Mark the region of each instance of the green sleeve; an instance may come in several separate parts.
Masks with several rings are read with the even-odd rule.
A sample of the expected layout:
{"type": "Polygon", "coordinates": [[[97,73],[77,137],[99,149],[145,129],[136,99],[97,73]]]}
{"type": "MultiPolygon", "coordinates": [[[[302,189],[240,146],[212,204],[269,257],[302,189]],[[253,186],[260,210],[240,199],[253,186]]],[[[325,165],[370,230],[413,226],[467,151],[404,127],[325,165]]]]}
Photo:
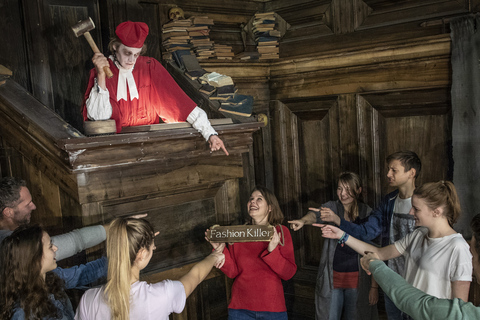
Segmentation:
{"type": "Polygon", "coordinates": [[[427,294],[414,287],[408,283],[402,277],[386,266],[383,261],[376,260],[370,263],[369,269],[377,282],[385,293],[386,293],[399,309],[405,312],[415,319],[480,319],[480,308],[475,307],[472,303],[467,303],[462,300],[457,298],[452,300],[446,299],[440,299],[427,294]]]}

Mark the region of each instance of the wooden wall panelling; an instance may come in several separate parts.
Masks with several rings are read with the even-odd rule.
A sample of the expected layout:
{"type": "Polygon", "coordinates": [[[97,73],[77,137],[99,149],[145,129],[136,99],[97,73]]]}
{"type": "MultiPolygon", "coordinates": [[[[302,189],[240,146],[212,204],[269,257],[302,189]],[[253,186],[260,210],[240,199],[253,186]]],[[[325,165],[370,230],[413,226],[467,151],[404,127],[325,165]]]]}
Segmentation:
{"type": "Polygon", "coordinates": [[[90,0],[78,1],[74,4],[70,1],[50,0],[52,1],[44,1],[44,30],[46,39],[43,45],[48,52],[49,64],[46,76],[51,76],[52,86],[51,92],[53,104],[46,104],[75,128],[82,130],[83,126],[83,120],[81,109],[89,75],[89,71],[92,66],[91,60],[93,53],[84,36],[77,38],[70,27],[81,20],[91,17],[95,24],[95,29],[90,32],[98,47],[102,49],[101,28],[98,9],[95,1],[90,0]]]}
{"type": "Polygon", "coordinates": [[[241,206],[243,205],[240,201],[240,193],[238,180],[231,179],[233,180],[227,180],[220,188],[215,196],[216,219],[216,224],[222,225],[234,225],[242,223],[240,212],[241,212],[241,206]]]}
{"type": "MultiPolygon", "coordinates": [[[[336,176],[342,171],[350,171],[358,173],[358,136],[357,123],[356,96],[353,94],[348,94],[346,95],[340,95],[338,99],[339,115],[338,133],[339,137],[339,165],[334,173],[335,177],[333,181],[335,181],[336,176]]],[[[336,190],[335,185],[334,188],[336,190]]]]}
{"type": "Polygon", "coordinates": [[[29,77],[31,84],[31,92],[40,102],[52,109],[54,109],[53,104],[52,87],[50,71],[50,64],[47,45],[46,35],[42,33],[46,28],[44,19],[42,3],[38,0],[27,6],[23,5],[23,12],[25,23],[26,47],[29,71],[29,77]]]}
{"type": "Polygon", "coordinates": [[[359,165],[359,174],[363,181],[363,189],[362,191],[363,201],[368,204],[373,208],[377,207],[380,203],[382,191],[382,182],[384,178],[381,174],[383,171],[385,155],[384,143],[385,121],[382,115],[367,102],[361,95],[357,95],[357,112],[359,147],[358,145],[359,165]]]}
{"type": "Polygon", "coordinates": [[[372,10],[371,14],[366,18],[363,25],[357,29],[376,27],[413,21],[421,19],[430,19],[436,17],[441,17],[444,15],[460,14],[469,12],[469,2],[465,1],[450,0],[448,1],[423,0],[419,1],[408,1],[396,2],[372,0],[363,0],[372,10]]]}
{"type": "MultiPolygon", "coordinates": [[[[16,150],[15,154],[22,154],[22,162],[20,163],[14,162],[18,169],[12,170],[12,174],[21,177],[26,177],[26,173],[21,173],[25,171],[21,168],[27,164],[23,160],[23,156],[27,159],[41,172],[60,185],[62,189],[66,190],[72,197],[77,198],[76,192],[74,190],[76,187],[76,182],[65,167],[64,169],[64,164],[60,163],[56,157],[59,154],[52,154],[45,145],[42,146],[37,140],[33,139],[19,126],[14,126],[9,122],[3,122],[0,128],[0,134],[6,141],[10,141],[10,146],[16,150]]],[[[35,126],[31,125],[27,127],[31,129],[35,126]]]]}
{"type": "MultiPolygon", "coordinates": [[[[383,118],[385,130],[384,147],[379,150],[385,150],[383,157],[378,158],[382,161],[391,153],[401,150],[412,150],[418,154],[422,162],[422,171],[416,182],[418,186],[426,182],[448,179],[451,155],[449,149],[451,145],[450,137],[451,131],[449,120],[451,116],[448,105],[450,100],[448,88],[440,87],[431,89],[398,91],[389,93],[367,94],[363,96],[379,115],[379,119],[383,118]]],[[[385,178],[386,174],[385,164],[380,166],[382,189],[385,193],[389,189],[385,178]]]]}
{"type": "Polygon", "coordinates": [[[271,90],[272,94],[272,98],[281,99],[287,99],[297,97],[302,97],[362,92],[370,92],[392,90],[397,90],[405,88],[430,88],[435,86],[440,87],[449,85],[449,78],[444,76],[449,73],[449,58],[444,58],[434,59],[430,58],[411,61],[380,63],[374,66],[362,67],[348,67],[340,69],[330,70],[308,74],[299,74],[297,78],[275,77],[272,81],[271,90]]]}
{"type": "MultiPolygon", "coordinates": [[[[451,157],[448,152],[449,144],[449,128],[447,115],[428,115],[426,116],[410,116],[391,118],[386,118],[386,140],[387,142],[386,147],[387,155],[399,150],[412,150],[416,152],[422,161],[422,171],[416,182],[417,186],[423,183],[448,179],[447,174],[449,166],[449,160],[451,157]]],[[[384,191],[388,187],[384,185],[384,191]]]]}
{"type": "Polygon", "coordinates": [[[23,12],[20,1],[16,0],[4,0],[2,3],[2,8],[0,11],[0,30],[2,30],[2,40],[9,46],[4,46],[0,52],[0,63],[9,69],[14,72],[12,78],[24,87],[31,91],[31,85],[27,60],[26,43],[26,36],[24,32],[25,23],[23,17],[23,12]]]}

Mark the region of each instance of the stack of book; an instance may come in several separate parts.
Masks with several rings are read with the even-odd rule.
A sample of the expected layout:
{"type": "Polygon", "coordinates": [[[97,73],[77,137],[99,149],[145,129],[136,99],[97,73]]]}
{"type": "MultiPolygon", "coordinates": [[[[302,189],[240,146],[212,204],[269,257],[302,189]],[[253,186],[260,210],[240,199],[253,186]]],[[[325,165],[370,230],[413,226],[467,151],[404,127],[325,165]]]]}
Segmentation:
{"type": "Polygon", "coordinates": [[[234,56],[234,53],[232,47],[227,45],[214,44],[214,47],[215,57],[218,59],[228,60],[232,60],[234,56]]]}
{"type": "Polygon", "coordinates": [[[163,57],[167,59],[172,59],[172,53],[178,50],[191,50],[190,38],[189,34],[187,30],[192,24],[191,20],[186,19],[184,20],[173,20],[163,25],[162,30],[162,44],[166,52],[163,57]]]}
{"type": "Polygon", "coordinates": [[[281,33],[278,29],[277,18],[277,14],[274,12],[268,12],[266,13],[256,13],[253,19],[253,26],[252,30],[254,34],[257,45],[257,49],[259,53],[259,59],[279,59],[279,40],[281,33]]]}
{"type": "Polygon", "coordinates": [[[212,19],[211,19],[206,16],[191,16],[190,20],[192,24],[188,29],[188,32],[191,39],[190,42],[197,58],[200,60],[208,59],[214,57],[213,42],[209,39],[210,26],[214,24],[212,19]]]}
{"type": "Polygon", "coordinates": [[[241,95],[235,94],[234,96],[226,100],[221,102],[220,106],[219,111],[232,115],[244,117],[250,117],[252,113],[253,105],[253,97],[248,95],[241,95]]]}
{"type": "Polygon", "coordinates": [[[209,100],[216,100],[225,101],[234,96],[237,90],[235,86],[231,77],[214,72],[210,73],[207,73],[200,77],[198,79],[201,84],[210,86],[216,89],[210,94],[209,100]]]}

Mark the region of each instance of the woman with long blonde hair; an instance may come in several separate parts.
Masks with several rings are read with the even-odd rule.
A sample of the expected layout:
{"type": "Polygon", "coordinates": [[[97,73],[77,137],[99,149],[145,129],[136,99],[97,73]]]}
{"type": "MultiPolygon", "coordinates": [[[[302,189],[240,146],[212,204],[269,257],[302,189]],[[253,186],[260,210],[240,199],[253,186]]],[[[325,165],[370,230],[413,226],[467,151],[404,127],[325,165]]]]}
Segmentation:
{"type": "Polygon", "coordinates": [[[143,219],[117,218],[111,222],[107,239],[108,275],[107,284],[103,287],[88,290],[83,296],[77,310],[76,319],[113,319],[117,320],[138,319],[169,319],[169,314],[182,312],[187,298],[201,281],[206,277],[214,265],[223,261],[222,247],[213,252],[203,260],[195,265],[191,270],[178,281],[166,280],[158,283],[150,284],[139,280],[141,270],[147,266],[155,249],[154,239],[156,235],[150,223],[143,219]]]}

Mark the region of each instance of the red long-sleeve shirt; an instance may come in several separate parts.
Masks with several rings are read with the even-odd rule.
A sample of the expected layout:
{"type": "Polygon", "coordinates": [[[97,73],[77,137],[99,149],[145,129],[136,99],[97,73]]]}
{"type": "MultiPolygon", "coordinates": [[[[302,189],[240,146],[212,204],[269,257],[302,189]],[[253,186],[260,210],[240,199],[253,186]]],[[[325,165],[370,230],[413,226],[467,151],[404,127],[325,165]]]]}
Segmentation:
{"type": "MultiPolygon", "coordinates": [[[[232,297],[228,308],[235,309],[245,309],[253,311],[284,312],[286,309],[283,286],[281,280],[287,280],[293,277],[297,268],[295,261],[292,240],[289,229],[282,225],[284,236],[284,246],[278,245],[270,254],[268,251],[268,242],[257,242],[237,243],[227,246],[224,251],[225,257],[225,263],[221,270],[230,278],[235,278],[232,288],[232,297]]],[[[280,233],[280,227],[276,226],[276,230],[280,233]]]]}

